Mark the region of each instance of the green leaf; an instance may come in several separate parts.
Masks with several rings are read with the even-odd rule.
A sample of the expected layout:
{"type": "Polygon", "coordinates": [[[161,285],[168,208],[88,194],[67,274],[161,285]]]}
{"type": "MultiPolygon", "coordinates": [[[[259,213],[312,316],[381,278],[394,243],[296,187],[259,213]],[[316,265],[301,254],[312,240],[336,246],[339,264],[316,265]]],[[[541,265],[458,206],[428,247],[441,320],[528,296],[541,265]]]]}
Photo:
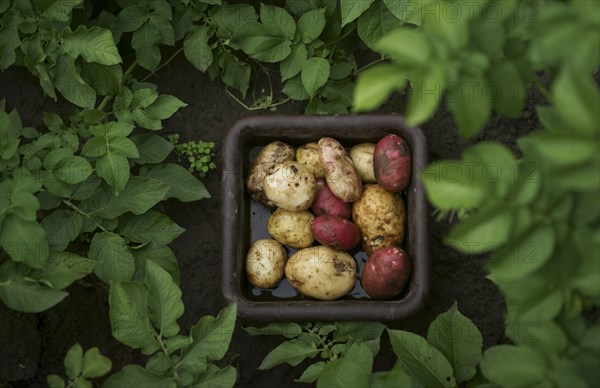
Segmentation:
{"type": "Polygon", "coordinates": [[[220,7],[214,7],[209,14],[211,19],[217,26],[217,36],[223,40],[230,39],[239,27],[247,23],[256,21],[258,18],[253,6],[249,4],[229,4],[225,3],[220,7]]]}
{"type": "Polygon", "coordinates": [[[542,169],[559,168],[563,168],[589,162],[591,158],[597,154],[598,143],[586,137],[571,133],[559,132],[539,131],[518,140],[518,143],[525,153],[535,153],[543,163],[542,169]]]}
{"type": "Polygon", "coordinates": [[[159,245],[166,245],[170,243],[184,232],[185,230],[175,223],[166,215],[156,211],[151,210],[140,215],[124,214],[119,221],[118,233],[132,241],[140,243],[148,243],[153,242],[159,245]]]}
{"type": "Polygon", "coordinates": [[[20,278],[16,278],[11,280],[0,282],[0,299],[10,308],[21,312],[36,313],[41,312],[50,308],[62,301],[69,293],[63,291],[54,289],[43,285],[20,278]]]}
{"type": "Polygon", "coordinates": [[[485,185],[479,182],[481,176],[475,168],[475,165],[459,161],[439,161],[431,164],[422,172],[420,177],[424,184],[429,201],[436,207],[442,209],[449,209],[470,208],[477,207],[488,195],[485,185]]]}
{"type": "Polygon", "coordinates": [[[83,367],[82,372],[84,377],[89,378],[95,378],[100,377],[104,375],[110,371],[112,367],[112,363],[110,359],[102,355],[97,347],[92,348],[87,350],[83,356],[83,367]]]}
{"type": "Polygon", "coordinates": [[[16,59],[16,55],[15,50],[20,47],[21,43],[17,27],[22,21],[22,16],[16,12],[8,12],[2,16],[2,29],[0,29],[0,71],[3,71],[14,64],[16,59]]]}
{"type": "Polygon", "coordinates": [[[55,176],[62,181],[71,184],[76,184],[84,181],[92,174],[92,167],[86,159],[82,157],[73,155],[69,157],[61,159],[55,166],[54,171],[55,176]]]}
{"type": "Polygon", "coordinates": [[[159,93],[155,90],[147,88],[142,88],[135,91],[132,96],[130,103],[131,107],[139,107],[144,108],[148,107],[156,101],[159,97],[159,93]]]}
{"type": "Polygon", "coordinates": [[[441,352],[431,345],[423,338],[415,334],[404,331],[387,329],[394,352],[398,357],[398,361],[409,374],[422,385],[429,387],[452,387],[456,385],[452,367],[448,361],[441,352]]]}
{"type": "Polygon", "coordinates": [[[317,90],[325,84],[329,76],[330,70],[330,64],[326,59],[318,57],[314,57],[307,60],[302,67],[301,76],[302,83],[305,89],[310,96],[314,96],[317,90]]]}
{"type": "Polygon", "coordinates": [[[59,376],[54,374],[51,374],[46,377],[46,381],[47,383],[50,388],[63,388],[65,387],[65,383],[63,379],[59,376]]]}
{"type": "Polygon", "coordinates": [[[108,95],[110,96],[117,95],[120,91],[121,84],[123,73],[122,69],[120,65],[105,66],[92,62],[81,62],[81,75],[84,81],[94,89],[98,95],[108,95]]]}
{"type": "Polygon", "coordinates": [[[282,82],[297,75],[301,71],[303,66],[307,59],[307,52],[305,44],[298,44],[291,47],[291,54],[283,60],[280,64],[280,68],[281,78],[282,82]]]}
{"type": "Polygon", "coordinates": [[[153,356],[149,358],[145,366],[146,370],[147,370],[155,374],[162,374],[168,371],[172,366],[172,362],[170,358],[164,353],[159,353],[154,354],[153,356]]]}
{"type": "MultiPolygon", "coordinates": [[[[113,336],[119,341],[135,349],[144,347],[154,343],[158,346],[154,338],[154,331],[151,326],[147,310],[147,291],[143,284],[135,282],[111,283],[109,294],[109,312],[113,336]]],[[[135,384],[140,384],[139,380],[135,384]]]]}
{"type": "Polygon", "coordinates": [[[180,329],[176,321],[184,313],[184,307],[181,298],[182,294],[181,291],[174,282],[169,273],[156,264],[151,261],[147,261],[145,270],[146,276],[145,282],[148,287],[148,305],[150,317],[152,321],[160,330],[160,335],[169,337],[178,333],[180,329]]]}
{"type": "MultiPolygon", "coordinates": [[[[52,20],[63,22],[68,22],[70,19],[74,8],[83,2],[80,0],[62,0],[58,1],[48,1],[45,3],[50,3],[47,8],[44,9],[42,15],[52,20]]],[[[39,10],[41,1],[37,1],[39,10]]]]}
{"type": "Polygon", "coordinates": [[[212,50],[208,44],[208,27],[203,26],[193,28],[187,35],[183,44],[184,50],[184,54],[188,61],[193,64],[196,68],[202,72],[206,71],[213,61],[213,55],[212,50]]]}
{"type": "Polygon", "coordinates": [[[375,0],[340,0],[341,17],[342,27],[356,19],[368,9],[375,0]]]}
{"type": "Polygon", "coordinates": [[[252,336],[263,335],[281,335],[287,338],[293,338],[299,336],[302,332],[302,327],[298,323],[290,322],[278,322],[276,323],[270,323],[267,325],[259,328],[255,327],[244,327],[245,331],[252,336]]]}
{"type": "Polygon", "coordinates": [[[484,354],[481,363],[481,369],[485,377],[491,382],[503,386],[509,386],[513,387],[522,386],[532,386],[539,382],[544,376],[547,366],[542,355],[541,355],[531,348],[523,346],[503,345],[498,345],[487,350],[484,354]],[[510,374],[505,372],[510,370],[510,374]]]}
{"type": "Polygon", "coordinates": [[[275,366],[286,363],[292,366],[297,365],[307,358],[313,358],[321,351],[317,349],[316,344],[310,344],[297,339],[292,339],[281,344],[271,351],[264,359],[258,369],[261,370],[271,369],[275,366]]]}
{"type": "Polygon", "coordinates": [[[135,108],[131,113],[134,121],[140,126],[147,129],[156,130],[162,129],[162,124],[160,120],[149,116],[149,115],[144,109],[140,108],[135,108]]]}
{"type": "Polygon", "coordinates": [[[336,331],[334,332],[333,339],[338,341],[361,340],[365,343],[372,340],[379,340],[383,331],[386,327],[385,325],[379,322],[365,322],[341,321],[336,323],[336,331]]]}
{"type": "Polygon", "coordinates": [[[367,346],[361,342],[357,342],[350,345],[344,357],[328,363],[320,374],[316,383],[317,388],[332,387],[342,388],[351,386],[364,387],[369,385],[369,376],[372,370],[373,356],[367,346]]]}
{"type": "Polygon", "coordinates": [[[326,22],[325,8],[317,8],[304,13],[299,19],[297,25],[297,32],[300,38],[300,42],[307,44],[312,42],[320,36],[325,26],[326,22]]]}
{"type": "Polygon", "coordinates": [[[370,111],[375,109],[385,102],[391,93],[395,90],[401,89],[407,79],[407,74],[398,67],[394,65],[379,65],[361,72],[358,77],[354,94],[354,108],[356,112],[365,111],[370,111]]]}
{"type": "Polygon", "coordinates": [[[89,258],[98,262],[95,272],[97,276],[107,283],[112,282],[128,281],[132,278],[135,267],[134,259],[122,237],[114,233],[108,232],[100,232],[95,234],[90,245],[89,258]]]}
{"type": "Polygon", "coordinates": [[[74,59],[64,55],[60,55],[54,68],[54,83],[56,87],[66,100],[82,108],[94,108],[96,101],[96,91],[86,83],[79,74],[75,66],[74,59]]]}
{"type": "Polygon", "coordinates": [[[109,30],[94,26],[88,30],[84,25],[79,25],[76,31],[73,32],[68,26],[62,33],[63,48],[68,55],[75,59],[80,56],[87,62],[95,62],[104,65],[113,65],[121,63],[122,61],[117,48],[113,40],[112,34],[109,30]]]}
{"type": "Polygon", "coordinates": [[[441,101],[442,96],[446,81],[444,71],[442,67],[438,65],[431,65],[424,74],[417,76],[412,84],[414,89],[414,93],[409,98],[406,115],[406,120],[409,125],[416,125],[421,124],[431,118],[437,109],[441,101]]]}
{"type": "Polygon", "coordinates": [[[233,366],[229,365],[222,369],[212,364],[208,364],[205,372],[200,375],[196,381],[199,387],[222,388],[229,388],[234,386],[237,378],[237,370],[233,366]]]}
{"type": "Polygon", "coordinates": [[[76,343],[69,349],[65,357],[64,361],[65,371],[70,380],[75,380],[81,374],[83,365],[83,349],[79,343],[76,343]]]}
{"type": "Polygon", "coordinates": [[[84,182],[74,186],[72,193],[71,198],[78,201],[82,201],[87,199],[97,190],[100,185],[102,181],[97,175],[94,174],[87,178],[84,182]]]}
{"type": "Polygon", "coordinates": [[[411,387],[415,386],[415,383],[409,374],[404,370],[400,364],[396,364],[390,371],[384,372],[376,372],[371,375],[370,388],[388,388],[407,387],[411,387]]]}
{"type": "Polygon", "coordinates": [[[128,158],[135,158],[139,157],[138,151],[134,143],[129,139],[120,135],[115,137],[108,137],[108,146],[109,150],[128,158]]]}
{"type": "Polygon", "coordinates": [[[151,261],[167,271],[171,276],[176,284],[180,284],[180,272],[177,259],[171,248],[164,246],[156,246],[151,244],[140,249],[137,249],[132,252],[135,258],[142,268],[141,274],[134,274],[134,279],[143,281],[146,262],[151,261]]]}
{"type": "Polygon", "coordinates": [[[471,254],[476,254],[485,252],[496,249],[500,245],[505,243],[509,238],[514,226],[514,213],[509,209],[501,205],[496,205],[483,208],[473,215],[456,226],[452,230],[446,239],[446,243],[463,252],[471,254]]]}
{"type": "Polygon", "coordinates": [[[170,117],[177,111],[181,108],[188,105],[176,97],[171,95],[159,95],[157,99],[149,106],[145,110],[146,114],[153,118],[162,120],[166,119],[170,117]]]}
{"type": "MultiPolygon", "coordinates": [[[[530,275],[526,283],[521,280],[513,281],[504,281],[496,283],[505,295],[507,307],[507,322],[519,320],[534,322],[544,322],[552,319],[560,313],[565,302],[564,293],[559,287],[556,280],[549,282],[548,278],[552,277],[556,278],[556,275],[544,277],[538,272],[530,275]]],[[[567,270],[562,269],[559,277],[567,270]]],[[[548,265],[544,269],[548,268],[552,270],[552,266],[548,265]]]]}
{"type": "Polygon", "coordinates": [[[138,164],[154,164],[161,163],[169,154],[174,148],[173,144],[165,139],[161,136],[152,134],[140,134],[129,137],[134,142],[139,153],[139,157],[134,160],[138,164]]]}
{"type": "Polygon", "coordinates": [[[310,97],[306,91],[302,83],[300,75],[292,78],[287,81],[284,86],[282,90],[290,99],[295,100],[301,101],[310,99],[310,97]]]}
{"type": "Polygon", "coordinates": [[[161,35],[159,30],[152,24],[145,24],[132,34],[131,44],[132,47],[135,51],[138,64],[148,70],[153,71],[157,68],[160,63],[161,57],[159,46],[161,42],[161,35]]]}
{"type": "Polygon", "coordinates": [[[102,385],[103,388],[126,388],[136,386],[142,386],[145,388],[172,388],[176,387],[176,384],[171,376],[158,376],[138,365],[125,365],[122,370],[110,376],[102,385]]]}
{"type": "Polygon", "coordinates": [[[295,379],[294,382],[310,383],[314,383],[319,377],[325,368],[327,364],[323,361],[319,361],[308,366],[300,377],[299,379],[295,379]]]}
{"type": "Polygon", "coordinates": [[[365,11],[358,19],[357,28],[358,34],[362,41],[371,49],[375,49],[376,45],[380,38],[403,25],[404,23],[393,15],[383,3],[381,0],[377,0],[374,4],[365,11]]]}
{"type": "Polygon", "coordinates": [[[46,264],[49,253],[48,243],[45,232],[41,225],[35,221],[30,221],[24,220],[14,214],[8,214],[2,223],[2,233],[0,233],[0,244],[5,253],[9,255],[13,261],[22,262],[33,268],[44,268],[46,264]]]}
{"type": "Polygon", "coordinates": [[[222,359],[228,349],[234,330],[237,312],[237,307],[234,303],[221,310],[216,318],[207,315],[202,317],[196,325],[191,328],[192,344],[185,349],[180,365],[187,370],[191,372],[198,372],[202,373],[206,367],[207,360],[218,360],[222,359]]]}
{"type": "Polygon", "coordinates": [[[467,75],[458,83],[447,89],[446,101],[448,108],[452,113],[457,124],[460,133],[463,137],[468,138],[474,135],[482,128],[489,118],[491,111],[491,100],[486,97],[486,80],[481,76],[469,76],[467,75]]]}
{"type": "Polygon", "coordinates": [[[110,188],[106,186],[95,192],[93,196],[87,200],[81,203],[82,209],[92,215],[98,216],[102,218],[111,219],[115,218],[128,211],[138,215],[144,213],[154,205],[162,200],[169,190],[169,186],[155,179],[149,177],[135,176],[131,176],[122,192],[118,196],[114,196],[110,188]]]}
{"type": "Polygon", "coordinates": [[[187,202],[199,200],[205,198],[210,198],[210,195],[203,184],[186,169],[179,165],[171,163],[163,164],[149,166],[142,166],[140,170],[140,176],[149,178],[153,178],[169,186],[168,192],[165,195],[164,199],[171,198],[176,198],[183,202],[187,202]]]}
{"type": "Polygon", "coordinates": [[[402,21],[416,25],[421,25],[422,21],[421,12],[420,6],[421,8],[422,3],[417,0],[383,0],[383,2],[391,13],[397,18],[402,21]]]}
{"type": "Polygon", "coordinates": [[[108,152],[96,161],[96,174],[103,179],[113,188],[115,195],[119,195],[124,189],[129,179],[130,171],[129,163],[127,158],[118,152],[108,152]]]}
{"type": "Polygon", "coordinates": [[[141,27],[148,19],[148,15],[147,8],[143,6],[137,5],[133,5],[125,7],[121,10],[117,16],[117,19],[115,23],[115,27],[118,31],[123,32],[130,32],[135,31],[141,27]]]}
{"type": "Polygon", "coordinates": [[[401,28],[395,30],[381,38],[374,46],[375,50],[389,55],[393,57],[395,62],[402,67],[410,68],[427,65],[429,64],[432,54],[432,50],[429,42],[425,35],[421,30],[417,30],[401,28]]]}
{"type": "Polygon", "coordinates": [[[239,61],[238,58],[227,52],[224,52],[219,59],[219,66],[222,70],[221,77],[222,81],[227,85],[236,89],[245,97],[249,86],[249,81],[251,70],[250,65],[247,63],[239,61]]]}
{"type": "Polygon", "coordinates": [[[492,256],[488,261],[487,267],[490,272],[490,278],[494,280],[516,280],[521,279],[546,264],[554,251],[556,240],[556,236],[553,228],[549,225],[537,225],[522,236],[515,240],[508,246],[503,246],[497,251],[492,256]]]}
{"type": "Polygon", "coordinates": [[[593,134],[598,132],[598,117],[600,114],[600,94],[597,87],[589,76],[585,72],[578,71],[571,66],[564,66],[558,76],[552,85],[552,94],[554,101],[554,105],[562,119],[572,125],[574,130],[586,134],[593,134]]]}
{"type": "Polygon", "coordinates": [[[458,383],[468,381],[476,375],[476,367],[480,362],[482,355],[482,348],[483,340],[480,332],[472,322],[458,311],[456,301],[451,308],[444,313],[439,315],[431,324],[428,330],[427,337],[427,341],[438,349],[443,354],[453,367],[455,377],[458,383]]]}
{"type": "MultiPolygon", "coordinates": [[[[149,16],[149,24],[154,26],[159,30],[161,37],[161,43],[170,46],[174,46],[175,42],[174,30],[171,24],[171,14],[162,13],[158,12],[155,12],[149,16]]],[[[166,8],[170,11],[170,7],[166,8]]]]}
{"type": "Polygon", "coordinates": [[[269,33],[274,36],[280,37],[289,40],[293,40],[296,30],[296,25],[292,17],[285,9],[270,5],[261,4],[260,11],[260,18],[261,22],[269,33]]]}
{"type": "Polygon", "coordinates": [[[494,64],[490,69],[489,76],[489,85],[485,88],[489,92],[488,97],[493,101],[494,110],[503,115],[511,117],[518,117],[525,107],[526,87],[515,64],[508,61],[502,61],[494,64]]]}
{"type": "Polygon", "coordinates": [[[33,270],[29,276],[31,278],[49,284],[52,288],[59,289],[65,288],[77,280],[83,278],[93,272],[97,265],[97,262],[75,254],[70,252],[51,252],[46,266],[43,270],[39,269],[33,270]]]}

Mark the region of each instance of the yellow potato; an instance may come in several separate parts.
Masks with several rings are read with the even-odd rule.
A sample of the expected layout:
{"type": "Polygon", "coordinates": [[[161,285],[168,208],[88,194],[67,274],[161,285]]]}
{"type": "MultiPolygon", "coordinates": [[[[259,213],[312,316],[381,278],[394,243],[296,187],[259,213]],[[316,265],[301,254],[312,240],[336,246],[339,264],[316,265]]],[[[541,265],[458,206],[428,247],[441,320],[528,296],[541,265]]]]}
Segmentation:
{"type": "Polygon", "coordinates": [[[350,156],[361,178],[364,183],[377,183],[374,172],[373,155],[375,150],[376,144],[372,143],[361,143],[352,147],[350,151],[350,156]]]}
{"type": "Polygon", "coordinates": [[[314,240],[311,230],[311,222],[315,217],[311,212],[307,211],[292,212],[279,208],[269,218],[267,224],[268,231],[271,236],[280,243],[296,249],[301,249],[311,246],[314,240]]]}
{"type": "Polygon", "coordinates": [[[318,150],[318,143],[312,142],[301,146],[297,149],[296,154],[296,160],[300,163],[305,165],[313,174],[316,178],[320,178],[324,177],[324,172],[319,159],[318,150]]]}
{"type": "Polygon", "coordinates": [[[339,298],[353,289],[357,275],[357,269],[355,259],[347,253],[342,251],[335,250],[326,246],[317,246],[300,250],[290,257],[285,268],[285,276],[293,288],[304,295],[323,300],[333,300],[339,298]]]}
{"type": "Polygon", "coordinates": [[[303,165],[294,161],[287,161],[275,165],[270,169],[269,174],[263,179],[263,186],[264,192],[268,200],[276,206],[291,211],[300,211],[308,209],[312,204],[316,191],[316,181],[312,173],[303,165]]]}
{"type": "Polygon", "coordinates": [[[287,255],[285,248],[277,241],[270,239],[262,239],[256,241],[251,247],[248,252],[245,265],[247,277],[250,283],[255,286],[261,288],[275,288],[279,282],[283,278],[287,255]]]}
{"type": "Polygon", "coordinates": [[[368,255],[379,248],[396,246],[400,246],[403,242],[405,230],[405,221],[406,215],[404,202],[402,198],[399,194],[389,192],[385,190],[377,184],[365,186],[362,196],[353,204],[352,213],[353,221],[361,231],[363,248],[368,255]]]}
{"type": "Polygon", "coordinates": [[[338,141],[332,138],[325,137],[320,139],[318,143],[319,153],[319,158],[325,174],[325,178],[330,189],[336,196],[346,202],[354,202],[359,198],[362,192],[362,183],[359,175],[352,161],[343,147],[338,141]]]}
{"type": "Polygon", "coordinates": [[[247,190],[254,200],[265,204],[268,206],[274,207],[273,203],[269,201],[264,192],[263,185],[264,178],[267,176],[271,168],[276,164],[281,162],[294,160],[295,153],[293,148],[289,145],[280,141],[275,141],[264,147],[257,156],[252,165],[246,184],[247,190]]]}

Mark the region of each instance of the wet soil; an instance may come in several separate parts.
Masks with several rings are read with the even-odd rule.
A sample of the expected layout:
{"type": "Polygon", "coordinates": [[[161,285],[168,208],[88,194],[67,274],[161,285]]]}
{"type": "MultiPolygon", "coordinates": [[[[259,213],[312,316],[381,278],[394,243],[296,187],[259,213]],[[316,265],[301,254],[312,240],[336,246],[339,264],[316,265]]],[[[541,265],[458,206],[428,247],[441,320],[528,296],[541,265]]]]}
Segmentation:
{"type": "MultiPolygon", "coordinates": [[[[27,314],[15,312],[0,304],[0,386],[28,387],[45,386],[45,375],[64,372],[62,361],[69,347],[78,342],[85,348],[96,346],[113,361],[113,373],[127,363],[144,361],[143,356],[112,339],[108,317],[107,290],[100,282],[90,277],[69,287],[70,296],[53,308],[41,314],[27,314]]],[[[505,306],[502,296],[491,282],[484,277],[483,256],[466,256],[442,244],[442,240],[449,230],[450,223],[432,220],[431,235],[431,295],[423,310],[408,321],[392,322],[390,326],[424,334],[432,320],[456,301],[461,312],[473,320],[482,333],[485,348],[505,341],[503,325],[505,306]]],[[[220,173],[215,169],[204,180],[212,198],[193,203],[165,202],[163,210],[187,231],[171,245],[179,260],[185,313],[179,322],[185,332],[205,314],[215,315],[227,303],[221,295],[219,282],[220,260],[220,173]]],[[[223,84],[201,74],[181,57],[160,72],[160,77],[149,79],[158,84],[160,92],[175,95],[189,104],[165,123],[164,134],[180,133],[182,141],[190,139],[216,142],[217,166],[220,161],[220,144],[226,130],[237,120],[252,114],[274,114],[269,111],[247,111],[226,94],[223,84]]],[[[267,353],[283,340],[279,337],[250,337],[240,327],[243,323],[239,321],[229,350],[240,355],[233,361],[238,369],[238,387],[293,386],[307,364],[303,363],[296,367],[280,366],[268,371],[258,371],[257,367],[267,353]]],[[[25,124],[42,128],[41,112],[50,111],[66,114],[68,107],[42,96],[36,80],[23,69],[13,67],[0,76],[0,98],[7,97],[7,108],[17,108],[25,124]]],[[[450,114],[442,108],[423,128],[427,136],[432,160],[457,158],[468,144],[458,136],[450,114]]],[[[493,140],[507,145],[516,151],[515,139],[536,127],[534,105],[542,100],[538,95],[530,95],[526,111],[519,118],[511,119],[493,117],[477,138],[470,141],[493,140]]],[[[374,370],[386,370],[393,366],[395,358],[385,341],[375,363],[374,370]]],[[[277,114],[303,113],[303,103],[288,103],[277,108],[277,114]]],[[[403,100],[396,96],[380,109],[379,113],[398,112],[403,100]]]]}

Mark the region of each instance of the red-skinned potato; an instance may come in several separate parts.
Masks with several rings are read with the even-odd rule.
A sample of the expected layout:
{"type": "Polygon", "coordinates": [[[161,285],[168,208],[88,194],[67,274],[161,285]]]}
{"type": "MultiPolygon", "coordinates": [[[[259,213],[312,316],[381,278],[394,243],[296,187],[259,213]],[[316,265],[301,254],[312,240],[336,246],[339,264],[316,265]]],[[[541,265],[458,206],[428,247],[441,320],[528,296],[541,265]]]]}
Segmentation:
{"type": "Polygon", "coordinates": [[[410,183],[412,164],[411,153],[405,141],[400,137],[394,134],[389,134],[378,141],[373,156],[374,169],[377,182],[386,190],[392,192],[400,192],[406,189],[410,183]]]}
{"type": "Polygon", "coordinates": [[[311,231],[314,238],[322,244],[338,250],[349,250],[355,247],[360,240],[360,233],[356,225],[347,219],[331,215],[322,215],[313,219],[311,223],[311,231]]]}
{"type": "Polygon", "coordinates": [[[316,216],[325,215],[327,214],[349,219],[352,213],[352,204],[345,202],[333,194],[323,177],[316,180],[317,190],[311,209],[316,216]]]}
{"type": "Polygon", "coordinates": [[[405,251],[397,247],[387,247],[376,250],[370,257],[364,265],[361,280],[361,285],[364,290],[372,299],[385,300],[393,298],[399,294],[407,284],[411,270],[411,266],[408,256],[405,251]]]}

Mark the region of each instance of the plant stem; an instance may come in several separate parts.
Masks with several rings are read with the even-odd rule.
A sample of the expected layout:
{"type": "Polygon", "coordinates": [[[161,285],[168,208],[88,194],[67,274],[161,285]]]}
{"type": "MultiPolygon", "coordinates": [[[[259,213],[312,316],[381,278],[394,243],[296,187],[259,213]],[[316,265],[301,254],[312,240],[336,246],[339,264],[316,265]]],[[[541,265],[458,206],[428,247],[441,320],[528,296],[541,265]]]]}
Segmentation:
{"type": "MultiPolygon", "coordinates": [[[[131,75],[133,71],[136,67],[137,65],[137,61],[134,61],[126,70],[122,77],[121,85],[122,83],[122,86],[125,82],[131,75]]],[[[112,97],[113,96],[105,96],[103,100],[101,102],[96,109],[104,111],[108,103],[112,97]]]]}
{"type": "MultiPolygon", "coordinates": [[[[155,338],[158,342],[161,349],[167,358],[169,358],[169,353],[162,340],[162,335],[158,333],[157,334],[155,330],[155,338]]],[[[178,384],[178,386],[182,386],[181,380],[179,375],[175,365],[172,369],[173,375],[178,384]]]]}
{"type": "Polygon", "coordinates": [[[534,82],[536,86],[542,95],[552,104],[553,102],[553,98],[550,92],[541,82],[539,78],[540,77],[535,76],[534,78],[534,82]]]}
{"type": "Polygon", "coordinates": [[[151,72],[140,81],[140,82],[144,82],[149,78],[154,75],[163,68],[167,65],[180,53],[184,50],[182,46],[174,53],[163,63],[159,66],[157,68],[155,71],[151,72]]]}
{"type": "Polygon", "coordinates": [[[382,57],[378,59],[363,66],[355,71],[352,75],[356,76],[356,75],[370,67],[374,65],[389,59],[390,58],[384,57],[382,57]]]}
{"type": "Polygon", "coordinates": [[[324,44],[323,46],[328,46],[336,43],[342,40],[348,36],[353,32],[354,32],[354,28],[352,28],[337,38],[333,40],[330,42],[324,44]]]}
{"type": "Polygon", "coordinates": [[[78,213],[88,218],[94,222],[98,228],[102,230],[104,232],[109,233],[110,231],[105,228],[99,223],[94,219],[91,216],[91,215],[85,212],[79,208],[79,207],[68,200],[63,200],[62,202],[78,213]]]}

